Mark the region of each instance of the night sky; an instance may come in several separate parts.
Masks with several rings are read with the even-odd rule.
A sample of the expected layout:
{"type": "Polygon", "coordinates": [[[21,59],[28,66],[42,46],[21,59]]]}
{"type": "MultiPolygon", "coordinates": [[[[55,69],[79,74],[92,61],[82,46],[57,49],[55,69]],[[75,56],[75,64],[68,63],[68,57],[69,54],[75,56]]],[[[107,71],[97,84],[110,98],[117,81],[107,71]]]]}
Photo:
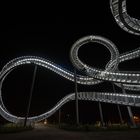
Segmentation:
{"type": "MultiPolygon", "coordinates": [[[[9,61],[17,57],[30,55],[42,57],[54,62],[69,70],[74,71],[70,59],[69,54],[71,47],[75,41],[84,36],[89,35],[99,35],[107,38],[115,43],[120,53],[123,53],[135,49],[139,46],[140,37],[138,36],[132,35],[122,30],[116,23],[110,11],[109,2],[106,1],[102,2],[98,1],[91,5],[85,5],[84,7],[74,6],[69,8],[65,7],[63,11],[58,8],[58,10],[52,8],[46,15],[46,24],[8,24],[3,26],[1,42],[0,59],[0,69],[9,61]]],[[[71,82],[48,70],[38,66],[30,113],[30,116],[42,113],[48,110],[56,104],[61,98],[70,93],[74,92],[74,83],[71,82]]],[[[3,100],[8,110],[15,115],[25,116],[32,78],[34,67],[34,65],[25,65],[17,68],[7,77],[3,85],[3,100]]],[[[86,64],[100,68],[104,68],[110,58],[109,51],[104,46],[97,44],[89,44],[82,47],[79,52],[79,56],[86,64]]],[[[98,103],[83,101],[79,102],[80,118],[80,122],[94,122],[99,120],[99,116],[98,103]]],[[[84,86],[78,85],[78,91],[96,91],[113,92],[111,84],[107,82],[102,84],[94,86],[84,86]]],[[[117,119],[118,115],[117,110],[115,105],[107,104],[103,103],[103,108],[105,120],[117,119]]],[[[123,63],[119,65],[119,70],[130,71],[128,70],[139,71],[140,69],[140,59],[138,59],[123,63]]],[[[65,105],[62,109],[62,113],[65,117],[69,116],[73,119],[75,114],[74,101],[65,105]]],[[[132,17],[140,18],[138,10],[138,4],[131,1],[127,1],[128,8],[128,12],[132,17]]],[[[120,107],[124,113],[123,116],[127,116],[126,107],[120,107]]],[[[133,109],[134,113],[140,115],[139,109],[133,109]]],[[[116,87],[117,92],[121,92],[121,90],[116,87]]],[[[130,90],[128,93],[132,93],[130,90]]]]}

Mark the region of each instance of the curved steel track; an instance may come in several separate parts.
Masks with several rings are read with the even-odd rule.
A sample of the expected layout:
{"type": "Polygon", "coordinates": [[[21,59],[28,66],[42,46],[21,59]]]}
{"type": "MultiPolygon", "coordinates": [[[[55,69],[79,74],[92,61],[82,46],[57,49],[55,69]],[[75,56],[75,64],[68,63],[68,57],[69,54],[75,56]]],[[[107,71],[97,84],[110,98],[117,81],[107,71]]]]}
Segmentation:
{"type": "MultiPolygon", "coordinates": [[[[82,38],[75,42],[71,49],[70,54],[72,63],[76,69],[82,71],[84,75],[77,75],[77,83],[85,85],[93,85],[98,84],[104,81],[109,81],[114,82],[117,86],[121,86],[123,83],[124,88],[128,90],[140,90],[140,73],[138,72],[127,71],[127,72],[118,70],[118,64],[124,61],[134,59],[140,56],[140,48],[125,53],[120,55],[118,50],[114,43],[103,37],[90,35],[92,36],[87,36],[82,38]],[[81,46],[89,42],[93,42],[99,43],[103,45],[108,48],[111,54],[111,60],[107,64],[104,70],[89,66],[81,61],[78,56],[78,51],[81,46]]],[[[33,64],[41,66],[46,68],[50,70],[71,81],[74,81],[74,73],[71,72],[52,62],[46,59],[34,56],[24,56],[12,60],[5,65],[2,69],[0,73],[0,114],[6,119],[11,122],[18,123],[23,123],[25,118],[23,117],[19,117],[9,113],[3,103],[2,96],[2,86],[3,82],[8,74],[14,69],[21,65],[28,64],[33,64]]],[[[79,92],[78,95],[79,100],[87,100],[105,102],[110,103],[127,105],[140,107],[140,95],[115,93],[84,92],[79,92]]],[[[136,35],[140,35],[140,20],[130,17],[127,13],[126,4],[126,0],[110,0],[110,5],[112,13],[118,25],[124,30],[128,32],[136,35]]],[[[37,122],[49,117],[53,114],[62,106],[67,102],[75,99],[74,93],[73,93],[66,96],[57,103],[52,109],[45,113],[40,115],[27,118],[28,123],[37,122]]]]}

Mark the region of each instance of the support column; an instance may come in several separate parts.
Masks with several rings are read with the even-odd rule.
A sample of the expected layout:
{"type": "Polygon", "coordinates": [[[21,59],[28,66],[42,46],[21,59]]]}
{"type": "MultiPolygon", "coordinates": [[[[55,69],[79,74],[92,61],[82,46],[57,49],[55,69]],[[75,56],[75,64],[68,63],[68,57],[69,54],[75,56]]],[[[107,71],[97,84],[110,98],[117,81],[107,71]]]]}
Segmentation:
{"type": "MultiPolygon", "coordinates": [[[[120,107],[117,103],[117,107],[119,114],[121,124],[123,124],[122,114],[121,113],[120,107]]],[[[114,83],[112,83],[114,93],[116,93],[116,89],[115,88],[114,83]]]]}
{"type": "Polygon", "coordinates": [[[24,123],[24,127],[26,127],[27,121],[28,116],[29,114],[31,103],[32,97],[34,86],[36,76],[37,66],[36,64],[35,66],[33,75],[32,82],[30,92],[29,99],[28,103],[27,110],[24,123]]]}
{"type": "MultiPolygon", "coordinates": [[[[134,120],[132,111],[130,106],[127,106],[128,113],[130,118],[131,123],[133,128],[136,128],[136,125],[134,120]]],[[[126,92],[122,83],[121,86],[123,94],[126,94],[126,92]]],[[[126,99],[127,101],[127,98],[126,99]]]]}
{"type": "Polygon", "coordinates": [[[102,127],[106,126],[105,125],[103,115],[101,103],[99,101],[99,109],[101,122],[102,127]]]}
{"type": "Polygon", "coordinates": [[[79,125],[79,111],[78,100],[78,96],[77,83],[77,75],[75,67],[74,70],[74,76],[75,90],[75,98],[76,112],[76,124],[79,125]]]}
{"type": "Polygon", "coordinates": [[[122,115],[120,108],[120,106],[118,104],[117,107],[119,114],[121,124],[123,124],[123,120],[122,115]]]}
{"type": "Polygon", "coordinates": [[[61,109],[60,107],[58,114],[59,112],[58,116],[59,115],[58,121],[59,125],[59,129],[61,126],[61,109]]]}

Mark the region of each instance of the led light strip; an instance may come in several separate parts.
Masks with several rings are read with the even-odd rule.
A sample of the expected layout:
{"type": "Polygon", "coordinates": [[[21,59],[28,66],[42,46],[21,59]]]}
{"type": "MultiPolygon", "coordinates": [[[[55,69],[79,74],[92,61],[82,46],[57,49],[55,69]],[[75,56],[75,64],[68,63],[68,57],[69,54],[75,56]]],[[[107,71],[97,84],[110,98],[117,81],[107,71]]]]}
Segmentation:
{"type": "Polygon", "coordinates": [[[110,0],[110,7],[113,15],[118,25],[124,30],[128,32],[136,35],[140,35],[140,20],[130,17],[127,12],[126,1],[127,0],[110,0]]]}

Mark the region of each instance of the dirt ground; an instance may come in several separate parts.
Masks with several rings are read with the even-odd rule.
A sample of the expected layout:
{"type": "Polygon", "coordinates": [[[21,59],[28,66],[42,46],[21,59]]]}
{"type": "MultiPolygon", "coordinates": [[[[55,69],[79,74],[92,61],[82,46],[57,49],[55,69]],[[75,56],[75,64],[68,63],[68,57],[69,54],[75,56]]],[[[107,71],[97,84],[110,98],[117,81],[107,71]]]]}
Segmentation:
{"type": "Polygon", "coordinates": [[[0,134],[0,140],[126,140],[124,139],[131,140],[140,140],[140,130],[124,131],[109,131],[91,132],[79,132],[67,131],[51,127],[49,127],[39,126],[41,125],[37,126],[36,127],[34,130],[24,132],[9,134],[0,134]]]}

